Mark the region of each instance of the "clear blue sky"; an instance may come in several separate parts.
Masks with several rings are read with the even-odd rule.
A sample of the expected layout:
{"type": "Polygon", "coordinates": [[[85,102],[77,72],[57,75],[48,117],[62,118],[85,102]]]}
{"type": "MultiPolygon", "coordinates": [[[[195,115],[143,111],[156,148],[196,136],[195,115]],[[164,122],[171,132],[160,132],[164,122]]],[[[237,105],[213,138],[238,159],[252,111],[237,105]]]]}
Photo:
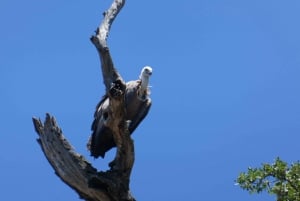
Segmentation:
{"type": "MultiPolygon", "coordinates": [[[[127,3],[113,25],[108,41],[116,65],[125,80],[136,79],[144,65],[151,65],[155,71],[151,80],[153,106],[148,116],[133,135],[135,142],[136,160],[131,179],[131,189],[138,201],[166,200],[213,201],[227,200],[234,201],[270,201],[276,199],[263,195],[250,195],[233,184],[238,174],[249,166],[258,166],[263,162],[271,162],[278,156],[290,163],[299,160],[300,146],[300,30],[299,26],[300,4],[298,0],[281,1],[277,0],[259,0],[245,1],[235,0],[135,1],[127,0],[127,3]]],[[[1,96],[0,153],[1,168],[0,177],[1,199],[6,200],[66,201],[79,199],[76,193],[59,180],[45,158],[36,142],[37,137],[30,119],[33,115],[44,119],[46,111],[55,116],[65,135],[75,148],[99,169],[107,169],[106,162],[112,159],[113,151],[106,160],[92,160],[85,146],[90,133],[90,125],[93,119],[94,108],[104,91],[97,53],[89,38],[102,19],[102,13],[112,2],[108,0],[74,1],[1,0],[0,5],[0,92],[1,96]]]]}

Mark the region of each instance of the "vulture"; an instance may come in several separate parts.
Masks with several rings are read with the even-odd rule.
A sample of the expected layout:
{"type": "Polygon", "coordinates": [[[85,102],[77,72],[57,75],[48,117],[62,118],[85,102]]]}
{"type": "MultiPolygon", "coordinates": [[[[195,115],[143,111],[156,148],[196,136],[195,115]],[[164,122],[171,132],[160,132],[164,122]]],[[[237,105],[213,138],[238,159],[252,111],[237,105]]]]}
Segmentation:
{"type": "MultiPolygon", "coordinates": [[[[132,134],[137,127],[146,116],[151,106],[150,92],[149,87],[149,79],[152,74],[152,68],[146,65],[142,70],[138,80],[130,81],[126,83],[125,99],[126,115],[126,119],[129,123],[128,128],[130,134],[132,134]]],[[[108,116],[109,99],[107,93],[96,106],[96,110],[94,114],[94,120],[91,127],[92,131],[91,136],[87,145],[92,157],[98,158],[100,155],[103,159],[107,151],[116,146],[114,141],[113,134],[110,128],[105,126],[105,122],[108,116]]]]}

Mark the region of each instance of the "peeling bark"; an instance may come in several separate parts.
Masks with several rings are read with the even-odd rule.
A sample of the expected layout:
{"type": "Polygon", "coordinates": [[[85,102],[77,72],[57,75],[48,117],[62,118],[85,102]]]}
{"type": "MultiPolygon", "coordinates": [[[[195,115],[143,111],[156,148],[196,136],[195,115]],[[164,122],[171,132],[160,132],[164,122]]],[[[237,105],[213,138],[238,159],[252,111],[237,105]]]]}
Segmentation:
{"type": "Polygon", "coordinates": [[[114,139],[117,146],[117,150],[115,160],[110,164],[111,169],[105,172],[100,172],[89,163],[83,156],[76,152],[64,136],[55,119],[55,118],[46,113],[46,119],[44,123],[39,119],[33,118],[34,127],[39,136],[38,141],[47,159],[55,171],[58,177],[79,194],[80,198],[90,201],[133,201],[135,200],[130,193],[129,186],[131,172],[134,162],[134,145],[128,130],[128,124],[125,118],[126,114],[125,103],[124,105],[126,87],[125,83],[120,75],[114,67],[113,63],[106,40],[111,26],[115,18],[125,3],[125,0],[115,0],[110,7],[104,14],[104,19],[97,30],[95,35],[91,37],[91,41],[95,46],[100,56],[102,73],[105,87],[110,100],[109,113],[107,124],[114,133],[114,139]]]}

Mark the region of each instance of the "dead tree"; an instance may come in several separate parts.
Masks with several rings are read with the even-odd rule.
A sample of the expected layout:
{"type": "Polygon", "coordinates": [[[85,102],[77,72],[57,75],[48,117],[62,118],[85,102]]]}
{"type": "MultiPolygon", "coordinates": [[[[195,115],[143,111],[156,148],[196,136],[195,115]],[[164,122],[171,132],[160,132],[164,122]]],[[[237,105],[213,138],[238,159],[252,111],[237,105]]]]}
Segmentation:
{"type": "Polygon", "coordinates": [[[58,177],[79,194],[80,198],[89,201],[131,201],[135,200],[130,193],[129,187],[130,175],[134,161],[134,146],[127,127],[128,125],[125,118],[126,112],[124,104],[124,96],[126,87],[125,83],[119,73],[115,70],[111,56],[107,44],[107,38],[111,26],[115,18],[124,5],[125,0],[114,0],[110,8],[104,13],[104,18],[97,30],[95,35],[91,37],[91,41],[95,46],[100,56],[103,78],[107,93],[109,97],[110,108],[108,120],[108,125],[114,134],[114,140],[117,146],[117,150],[113,168],[105,172],[99,171],[90,164],[82,155],[78,154],[64,136],[55,119],[50,114],[46,114],[46,119],[44,123],[39,119],[33,118],[34,127],[39,136],[37,140],[41,147],[44,154],[51,165],[54,169],[58,177]]]}

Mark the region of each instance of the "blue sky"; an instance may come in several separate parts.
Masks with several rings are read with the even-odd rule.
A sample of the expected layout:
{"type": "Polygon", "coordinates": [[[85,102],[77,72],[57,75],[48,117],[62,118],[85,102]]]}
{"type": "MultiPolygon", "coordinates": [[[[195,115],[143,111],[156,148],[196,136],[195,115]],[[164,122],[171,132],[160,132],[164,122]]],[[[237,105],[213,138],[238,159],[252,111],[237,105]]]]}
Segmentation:
{"type": "MultiPolygon", "coordinates": [[[[136,160],[131,179],[131,189],[137,200],[210,201],[228,200],[235,201],[276,200],[266,195],[250,195],[233,184],[239,172],[246,170],[248,166],[257,167],[263,162],[271,162],[278,156],[289,163],[299,160],[300,120],[300,30],[299,26],[300,12],[300,2],[295,0],[286,1],[270,0],[261,1],[215,0],[157,1],[128,1],[113,25],[108,41],[115,64],[125,80],[137,79],[142,67],[147,64],[153,67],[154,73],[151,80],[153,105],[148,116],[134,133],[136,160]]],[[[82,154],[99,169],[107,169],[107,162],[113,158],[114,150],[105,159],[92,160],[85,146],[90,133],[90,125],[93,119],[94,108],[104,91],[97,52],[88,39],[102,20],[102,13],[112,2],[107,0],[73,1],[1,0],[0,5],[1,42],[0,49],[0,91],[1,97],[0,154],[1,166],[0,177],[1,197],[5,200],[25,200],[52,201],[79,200],[78,195],[57,178],[38,146],[31,119],[33,115],[44,119],[46,111],[55,116],[65,135],[78,152],[82,154]]]]}

